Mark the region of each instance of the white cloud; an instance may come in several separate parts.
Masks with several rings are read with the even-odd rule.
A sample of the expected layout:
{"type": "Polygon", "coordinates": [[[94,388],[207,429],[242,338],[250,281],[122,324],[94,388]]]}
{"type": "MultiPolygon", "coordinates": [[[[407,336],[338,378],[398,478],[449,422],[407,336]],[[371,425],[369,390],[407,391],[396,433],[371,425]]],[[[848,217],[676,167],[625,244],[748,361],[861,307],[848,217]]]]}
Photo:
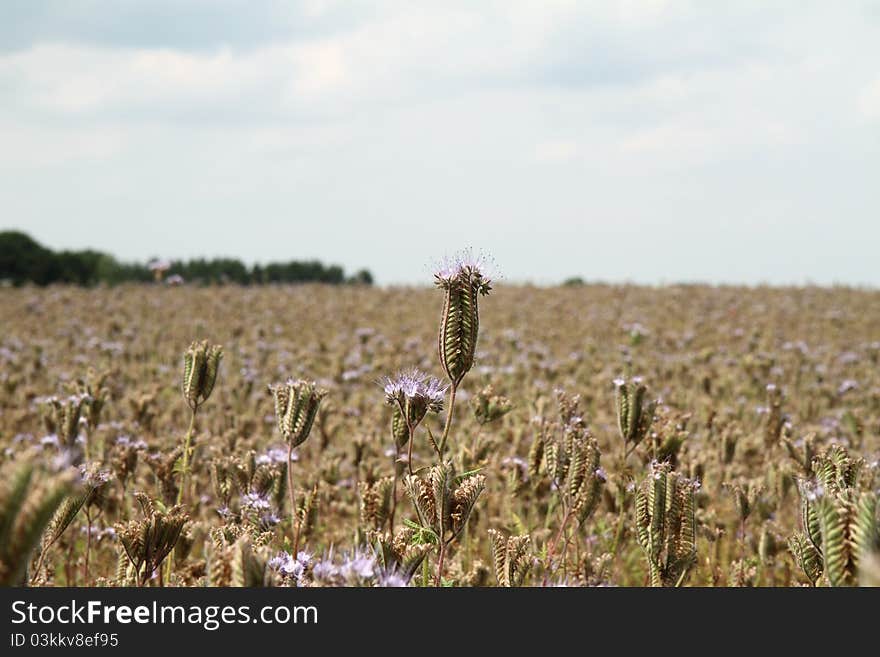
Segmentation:
{"type": "MultiPolygon", "coordinates": [[[[739,254],[736,276],[792,278],[792,270],[747,272],[754,249],[764,249],[763,262],[773,262],[773,239],[814,227],[813,261],[833,274],[858,256],[825,257],[845,228],[863,221],[879,240],[868,174],[880,165],[870,147],[880,113],[879,28],[856,14],[826,5],[750,2],[708,7],[704,2],[485,1],[369,4],[371,9],[314,32],[227,39],[190,48],[179,45],[128,45],[119,37],[93,42],[81,38],[40,40],[0,54],[0,204],[18,224],[63,242],[65,229],[51,226],[61,212],[81,217],[70,240],[115,236],[120,215],[144,222],[152,231],[142,239],[94,244],[127,257],[193,255],[172,250],[199,243],[206,254],[225,253],[255,260],[309,255],[373,268],[381,280],[404,280],[417,273],[426,248],[456,248],[458,236],[493,247],[511,278],[558,278],[575,273],[614,278],[724,278],[711,254],[721,225],[731,261],[739,254]],[[762,227],[771,215],[776,220],[757,247],[741,226],[762,227]],[[617,248],[623,234],[634,255],[622,257],[617,248]],[[376,226],[389,226],[388,240],[376,240],[376,226]],[[589,241],[590,258],[577,250],[589,241]]],[[[300,13],[324,22],[345,12],[349,4],[311,0],[300,13]]]]}

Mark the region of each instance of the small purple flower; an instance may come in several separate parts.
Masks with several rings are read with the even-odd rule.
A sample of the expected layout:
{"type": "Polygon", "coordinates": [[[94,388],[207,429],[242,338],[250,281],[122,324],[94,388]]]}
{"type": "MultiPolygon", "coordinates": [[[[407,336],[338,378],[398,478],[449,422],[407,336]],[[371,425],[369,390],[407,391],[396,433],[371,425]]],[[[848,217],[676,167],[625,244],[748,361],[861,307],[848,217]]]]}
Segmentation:
{"type": "Polygon", "coordinates": [[[315,564],[312,570],[312,577],[317,581],[330,583],[338,574],[338,569],[331,558],[325,558],[315,564]]]}
{"type": "Polygon", "coordinates": [[[376,586],[386,588],[398,588],[407,587],[409,584],[408,580],[401,574],[395,570],[380,573],[376,581],[376,586]]]}
{"type": "Polygon", "coordinates": [[[80,474],[84,483],[91,488],[99,488],[109,481],[111,477],[111,473],[94,465],[84,464],[80,466],[80,474]]]}
{"type": "MultiPolygon", "coordinates": [[[[282,448],[274,447],[268,449],[265,453],[256,457],[255,461],[257,465],[286,463],[286,451],[282,448]]],[[[297,460],[298,457],[292,456],[292,460],[297,460]]]]}
{"type": "Polygon", "coordinates": [[[241,502],[243,507],[253,510],[260,511],[268,510],[270,507],[270,502],[266,497],[256,493],[247,493],[242,495],[241,502]]]}
{"type": "Polygon", "coordinates": [[[339,571],[343,578],[348,581],[357,580],[366,580],[375,577],[376,560],[374,556],[367,554],[357,549],[347,557],[341,564],[339,571]]]}
{"type": "Polygon", "coordinates": [[[269,560],[267,565],[272,569],[277,571],[298,581],[301,577],[304,571],[304,566],[299,560],[295,559],[287,552],[279,552],[277,555],[269,560]]]}
{"type": "Polygon", "coordinates": [[[467,248],[450,256],[444,257],[438,264],[435,271],[435,278],[442,282],[448,282],[461,276],[481,279],[488,286],[493,276],[491,259],[487,254],[480,252],[475,254],[472,249],[467,248]]]}
{"type": "Polygon", "coordinates": [[[386,402],[392,404],[422,406],[433,412],[441,412],[447,387],[437,378],[426,374],[415,368],[399,372],[393,377],[385,377],[380,380],[386,395],[386,402]]]}

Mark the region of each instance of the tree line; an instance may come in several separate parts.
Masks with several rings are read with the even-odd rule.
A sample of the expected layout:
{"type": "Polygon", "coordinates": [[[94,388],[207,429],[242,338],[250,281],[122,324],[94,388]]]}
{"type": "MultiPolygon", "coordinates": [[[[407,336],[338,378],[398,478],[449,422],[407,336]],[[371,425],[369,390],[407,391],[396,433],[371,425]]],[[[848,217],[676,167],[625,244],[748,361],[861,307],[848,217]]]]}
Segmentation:
{"type": "Polygon", "coordinates": [[[113,285],[126,282],[144,282],[156,280],[176,280],[204,284],[230,283],[244,285],[274,283],[294,283],[317,282],[332,284],[356,284],[371,285],[374,279],[368,270],[361,270],[347,277],[343,268],[336,265],[326,265],[318,261],[294,261],[248,266],[236,259],[224,258],[159,261],[144,263],[124,263],[105,253],[93,250],[69,251],[54,251],[45,247],[25,233],[18,231],[2,231],[0,235],[0,280],[17,286],[29,283],[42,286],[57,283],[63,283],[90,286],[101,284],[113,285]]]}

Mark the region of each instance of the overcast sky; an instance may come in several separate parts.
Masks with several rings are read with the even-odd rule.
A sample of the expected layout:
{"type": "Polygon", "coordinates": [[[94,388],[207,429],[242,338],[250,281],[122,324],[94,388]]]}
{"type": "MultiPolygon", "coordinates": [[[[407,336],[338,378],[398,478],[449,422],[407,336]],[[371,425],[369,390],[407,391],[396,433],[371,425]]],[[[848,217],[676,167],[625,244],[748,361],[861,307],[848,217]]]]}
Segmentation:
{"type": "Polygon", "coordinates": [[[427,281],[433,260],[462,245],[490,251],[508,281],[554,282],[576,275],[593,280],[880,284],[880,2],[477,1],[402,2],[209,0],[14,0],[0,3],[0,228],[21,228],[52,248],[99,248],[124,259],[229,255],[251,262],[312,258],[372,270],[380,283],[427,281]]]}

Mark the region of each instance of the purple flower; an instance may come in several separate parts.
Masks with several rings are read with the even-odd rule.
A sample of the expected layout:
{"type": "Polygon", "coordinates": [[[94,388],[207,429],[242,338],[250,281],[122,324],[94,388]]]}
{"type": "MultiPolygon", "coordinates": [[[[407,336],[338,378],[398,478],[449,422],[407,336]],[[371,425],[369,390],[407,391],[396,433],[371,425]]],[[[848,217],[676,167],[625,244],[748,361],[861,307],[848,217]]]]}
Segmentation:
{"type": "Polygon", "coordinates": [[[408,404],[427,407],[425,408],[434,412],[442,410],[443,402],[447,388],[440,380],[417,369],[413,368],[399,372],[393,377],[384,377],[380,382],[384,389],[386,396],[386,402],[390,404],[396,403],[402,406],[408,404]]]}
{"type": "Polygon", "coordinates": [[[460,277],[478,279],[488,287],[494,274],[490,271],[492,265],[491,258],[482,252],[474,253],[472,249],[468,248],[441,259],[435,270],[435,278],[442,282],[448,282],[460,277]]]}
{"type": "Polygon", "coordinates": [[[329,583],[337,576],[338,569],[331,558],[325,558],[315,564],[312,570],[312,577],[316,580],[329,583]]]}
{"type": "Polygon", "coordinates": [[[270,502],[266,497],[256,493],[246,493],[241,497],[242,506],[248,509],[263,511],[270,509],[270,502]]]}
{"type": "MultiPolygon", "coordinates": [[[[286,463],[286,450],[280,448],[274,447],[268,449],[265,453],[256,457],[255,461],[257,465],[286,463]]],[[[297,460],[296,458],[292,458],[292,460],[297,460]]]]}
{"type": "Polygon", "coordinates": [[[373,555],[367,554],[357,549],[344,559],[338,571],[346,581],[355,581],[371,579],[375,576],[376,559],[373,555]]]}
{"type": "Polygon", "coordinates": [[[396,570],[392,570],[381,573],[376,580],[376,587],[395,588],[407,587],[409,583],[407,579],[396,570]]]}
{"type": "Polygon", "coordinates": [[[80,466],[80,474],[84,483],[91,488],[99,488],[110,480],[111,476],[110,471],[102,470],[95,464],[84,464],[80,466]]]}
{"type": "Polygon", "coordinates": [[[287,552],[279,552],[277,555],[269,560],[267,565],[272,569],[277,571],[298,581],[301,577],[305,569],[304,564],[287,552]]]}

